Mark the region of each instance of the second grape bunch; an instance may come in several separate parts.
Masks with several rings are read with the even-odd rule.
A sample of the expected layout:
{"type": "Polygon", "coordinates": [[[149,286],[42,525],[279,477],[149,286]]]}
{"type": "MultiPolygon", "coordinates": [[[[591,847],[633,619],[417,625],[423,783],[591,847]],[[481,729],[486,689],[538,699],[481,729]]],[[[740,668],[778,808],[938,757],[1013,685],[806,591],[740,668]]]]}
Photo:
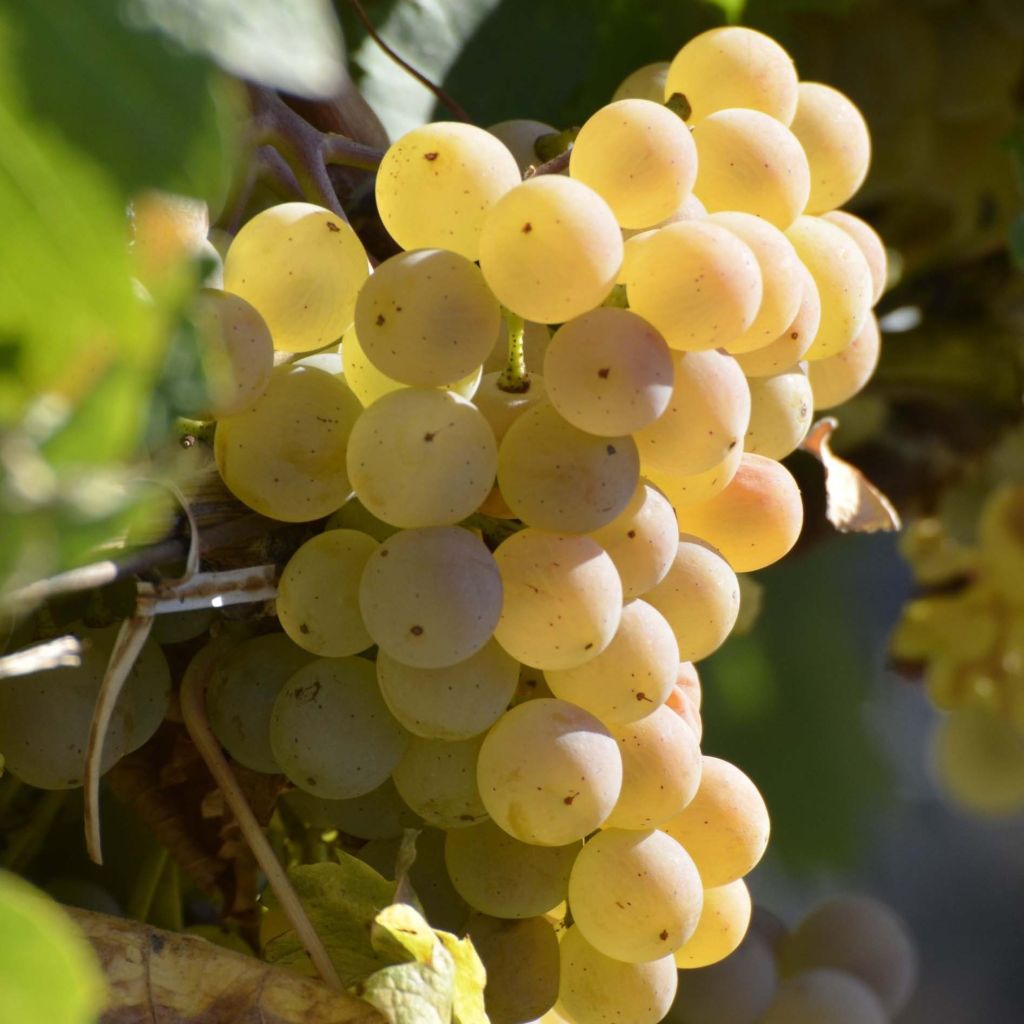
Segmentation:
{"type": "Polygon", "coordinates": [[[832,408],[862,389],[878,360],[879,334],[872,308],[886,284],[886,251],[869,225],[840,209],[865,179],[871,149],[866,124],[851,101],[825,84],[799,81],[792,60],[770,37],[731,26],[696,36],[668,63],[639,70],[579,131],[564,173],[534,174],[536,139],[551,130],[534,122],[509,122],[488,131],[465,124],[431,123],[403,135],[385,154],[375,185],[380,218],[402,251],[371,270],[360,240],[340,216],[296,202],[264,210],[240,230],[226,254],[223,293],[208,295],[229,382],[219,390],[215,461],[230,491],[256,511],[279,521],[326,523],[284,566],[276,610],[283,632],[246,639],[222,654],[210,695],[213,727],[236,760],[259,771],[282,771],[304,795],[304,813],[373,844],[394,838],[406,824],[423,824],[420,888],[447,894],[435,916],[476,939],[493,976],[487,999],[493,1024],[522,1024],[551,1012],[575,1024],[657,1024],[673,1005],[679,972],[714,964],[740,945],[751,915],[745,878],[768,845],[769,813],[754,783],[734,764],[702,753],[698,663],[725,642],[740,612],[738,577],[786,556],[802,531],[803,501],[782,459],[800,446],[816,408],[832,408]],[[513,997],[500,986],[506,921],[518,921],[530,968],[513,997]],[[256,691],[238,686],[259,665],[256,691]],[[295,354],[273,369],[274,352],[295,354]]]}

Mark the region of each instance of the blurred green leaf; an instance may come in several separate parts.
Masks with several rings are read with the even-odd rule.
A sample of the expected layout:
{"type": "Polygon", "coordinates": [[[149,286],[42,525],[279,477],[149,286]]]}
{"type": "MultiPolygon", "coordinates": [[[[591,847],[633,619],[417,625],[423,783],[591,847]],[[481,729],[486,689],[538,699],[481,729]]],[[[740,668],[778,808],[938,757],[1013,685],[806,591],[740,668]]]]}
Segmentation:
{"type": "Polygon", "coordinates": [[[296,94],[314,97],[329,97],[342,85],[342,43],[337,21],[328,0],[132,0],[131,11],[141,22],[161,29],[191,51],[208,55],[230,73],[296,94]]]}
{"type": "Polygon", "coordinates": [[[13,875],[0,871],[0,1011],[5,1022],[21,1024],[92,1024],[102,1007],[105,987],[101,971],[91,948],[56,903],[13,875]]]}

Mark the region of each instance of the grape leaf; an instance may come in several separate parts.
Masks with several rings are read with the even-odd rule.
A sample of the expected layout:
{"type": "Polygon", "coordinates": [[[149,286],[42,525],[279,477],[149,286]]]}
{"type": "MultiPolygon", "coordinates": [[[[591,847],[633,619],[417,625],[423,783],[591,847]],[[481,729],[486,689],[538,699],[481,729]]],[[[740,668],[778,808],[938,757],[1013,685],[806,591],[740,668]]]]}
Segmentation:
{"type": "Polygon", "coordinates": [[[13,875],[0,871],[0,1002],[4,1020],[26,1024],[90,1024],[104,1003],[104,983],[96,958],[83,938],[56,903],[13,875]]]}

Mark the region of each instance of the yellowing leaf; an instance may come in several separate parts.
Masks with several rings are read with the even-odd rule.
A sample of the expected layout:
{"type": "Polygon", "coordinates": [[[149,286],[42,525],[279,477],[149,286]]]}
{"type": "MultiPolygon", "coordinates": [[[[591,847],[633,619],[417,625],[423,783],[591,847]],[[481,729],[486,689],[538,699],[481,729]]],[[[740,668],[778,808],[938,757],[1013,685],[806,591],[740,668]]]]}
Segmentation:
{"type": "Polygon", "coordinates": [[[812,427],[802,447],[821,461],[825,471],[825,482],[827,502],[826,515],[834,527],[841,532],[859,532],[898,531],[901,527],[901,521],[898,513],[888,498],[855,467],[832,453],[829,442],[832,433],[838,425],[838,420],[827,416],[812,427]]]}
{"type": "Polygon", "coordinates": [[[393,962],[400,962],[410,957],[416,961],[427,963],[432,960],[439,938],[423,916],[413,907],[407,904],[397,903],[384,908],[375,918],[371,934],[371,942],[376,950],[393,962]]]}
{"type": "Polygon", "coordinates": [[[453,934],[438,930],[437,936],[451,955],[455,965],[453,1011],[455,1024],[490,1024],[485,1010],[484,989],[486,982],[486,970],[470,939],[459,939],[453,934]]]}
{"type": "Polygon", "coordinates": [[[414,962],[387,967],[375,973],[354,990],[360,997],[379,1010],[390,1024],[450,1024],[452,1011],[452,991],[454,967],[450,956],[441,944],[437,942],[433,963],[414,962]]]}

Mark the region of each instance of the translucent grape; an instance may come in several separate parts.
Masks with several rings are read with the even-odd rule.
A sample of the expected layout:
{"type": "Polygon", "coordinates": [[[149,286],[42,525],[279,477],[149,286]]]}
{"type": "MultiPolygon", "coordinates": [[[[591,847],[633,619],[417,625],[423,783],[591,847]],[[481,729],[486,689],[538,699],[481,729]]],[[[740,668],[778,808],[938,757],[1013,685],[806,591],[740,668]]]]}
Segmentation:
{"type": "Polygon", "coordinates": [[[676,681],[676,686],[686,697],[692,701],[695,707],[699,710],[702,704],[702,688],[697,667],[691,662],[681,662],[679,666],[676,681]]]}
{"type": "Polygon", "coordinates": [[[679,117],[661,103],[643,99],[622,99],[598,109],[582,126],[572,148],[569,168],[571,177],[591,187],[607,201],[621,227],[638,229],[653,226],[666,219],[680,206],[692,189],[697,174],[696,151],[690,131],[679,117]]]}
{"type": "Polygon", "coordinates": [[[157,616],[152,628],[151,635],[156,642],[162,646],[183,643],[203,635],[217,618],[217,611],[211,608],[203,608],[189,611],[163,614],[157,616]]]}
{"type": "Polygon", "coordinates": [[[494,638],[517,660],[541,669],[573,668],[598,655],[610,642],[618,627],[622,604],[622,587],[611,557],[590,537],[552,534],[529,528],[519,531],[501,543],[494,553],[504,589],[504,602],[494,638]]]}
{"type": "Polygon", "coordinates": [[[679,541],[673,563],[664,579],[644,597],[664,616],[675,634],[679,647],[681,661],[697,661],[709,655],[723,643],[731,631],[739,611],[740,597],[735,571],[720,554],[696,538],[683,536],[679,541]]]}
{"type": "Polygon", "coordinates": [[[272,633],[246,639],[227,650],[216,660],[208,683],[206,701],[210,726],[218,740],[235,760],[253,771],[276,774],[281,770],[274,756],[270,740],[270,720],[276,698],[293,674],[314,660],[313,655],[297,646],[284,633],[272,633]]]}
{"type": "Polygon", "coordinates": [[[682,93],[691,107],[690,122],[696,124],[719,109],[738,107],[761,111],[789,125],[797,108],[797,74],[792,59],[779,44],[768,36],[746,27],[726,26],[703,32],[685,45],[673,59],[666,79],[664,96],[666,100],[676,93],[682,93]]]}
{"type": "Polygon", "coordinates": [[[747,874],[760,860],[767,846],[769,831],[768,812],[761,795],[754,784],[739,768],[727,761],[704,755],[700,787],[694,798],[681,814],[663,826],[663,830],[683,845],[696,864],[704,885],[710,888],[726,885],[747,874]]]}
{"type": "Polygon", "coordinates": [[[702,913],[696,929],[689,940],[675,953],[676,965],[682,969],[692,969],[705,967],[725,959],[738,948],[748,929],[751,917],[752,905],[749,891],[742,878],[722,886],[705,889],[702,913]]]}
{"type": "Polygon", "coordinates": [[[692,800],[699,786],[702,763],[698,737],[682,718],[669,708],[663,706],[638,721],[612,727],[612,733],[619,744],[623,762],[623,784],[619,800],[603,827],[617,829],[644,829],[657,828],[681,812],[692,800]]]}
{"type": "Polygon", "coordinates": [[[360,410],[359,402],[341,379],[318,369],[282,366],[275,370],[265,393],[251,408],[218,421],[214,446],[217,466],[226,485],[238,499],[264,516],[288,522],[304,522],[326,516],[343,504],[353,491],[346,469],[346,446],[360,410]]]}
{"type": "Polygon", "coordinates": [[[811,425],[814,402],[811,383],[807,373],[798,367],[793,367],[789,371],[768,377],[756,378],[750,381],[751,407],[750,423],[744,442],[744,451],[780,461],[792,452],[802,443],[811,425]]]}
{"type": "Polygon", "coordinates": [[[355,654],[372,646],[373,641],[362,620],[359,608],[359,579],[370,557],[380,544],[369,535],[353,530],[328,530],[304,543],[293,555],[281,573],[276,604],[277,615],[285,632],[300,647],[322,657],[338,657],[355,654]]]}
{"type": "Polygon", "coordinates": [[[237,295],[206,288],[198,295],[195,316],[209,393],[209,412],[217,417],[239,412],[251,405],[264,393],[272,373],[274,362],[273,341],[267,324],[252,305],[237,295]]]}
{"type": "Polygon", "coordinates": [[[645,65],[627,75],[616,89],[612,97],[613,102],[624,99],[644,99],[659,103],[664,102],[664,90],[670,62],[663,61],[645,65]]]}
{"type": "Polygon", "coordinates": [[[610,644],[596,657],[575,668],[546,671],[545,678],[553,694],[590,712],[607,725],[631,722],[650,714],[666,700],[675,679],[679,659],[677,642],[670,626],[659,612],[644,601],[638,599],[624,604],[618,629],[610,644]]]}
{"type": "Polygon", "coordinates": [[[877,319],[873,313],[869,313],[863,328],[847,347],[834,355],[808,363],[808,374],[815,409],[828,409],[842,404],[860,392],[869,381],[877,366],[880,353],[881,336],[877,319]]]}
{"type": "Polygon", "coordinates": [[[582,844],[576,841],[562,846],[540,846],[527,844],[512,837],[491,820],[475,826],[449,831],[445,843],[445,862],[453,884],[469,905],[484,913],[501,918],[529,918],[548,912],[566,899],[570,871],[582,844]]]}
{"type": "Polygon", "coordinates": [[[793,548],[800,534],[803,522],[803,507],[799,489],[791,473],[778,462],[759,455],[744,454],[734,478],[722,492],[703,503],[677,510],[680,530],[695,536],[716,548],[737,572],[748,572],[763,568],[779,560],[793,548]]]}
{"type": "Polygon", "coordinates": [[[445,390],[404,388],[382,397],[362,412],[351,431],[347,456],[347,471],[358,498],[371,513],[388,523],[407,528],[453,524],[471,514],[481,503],[492,486],[497,465],[497,444],[485,419],[471,403],[445,390]]]}
{"type": "Polygon", "coordinates": [[[614,563],[621,580],[624,599],[629,600],[645,593],[658,583],[668,571],[677,548],[678,528],[674,510],[670,501],[649,483],[641,479],[633,496],[623,511],[607,525],[590,534],[606,551],[614,563]]]}
{"type": "Polygon", "coordinates": [[[796,114],[790,127],[806,153],[811,179],[810,195],[806,207],[808,213],[823,213],[841,206],[854,195],[866,177],[871,157],[871,143],[867,125],[859,109],[845,94],[831,86],[815,82],[800,82],[796,114]]]}
{"type": "Polygon", "coordinates": [[[410,739],[387,710],[377,686],[373,664],[364,658],[316,659],[293,674],[275,701],[270,723],[270,737],[273,756],[287,777],[298,787],[317,796],[335,799],[356,797],[380,786],[391,774],[410,739]]]}
{"type": "Polygon", "coordinates": [[[598,529],[615,519],[625,508],[634,492],[639,478],[639,459],[635,442],[630,436],[599,437],[570,424],[548,403],[540,403],[521,413],[506,431],[498,452],[497,481],[504,499],[514,514],[528,524],[545,530],[583,533],[598,529]]]}
{"type": "Polygon", "coordinates": [[[862,219],[844,210],[834,210],[824,214],[822,219],[839,227],[848,233],[858,245],[868,264],[873,284],[872,303],[877,303],[885,290],[888,280],[888,255],[883,242],[873,227],[862,219]]]}
{"type": "Polygon", "coordinates": [[[798,272],[799,260],[792,244],[780,230],[761,218],[748,213],[731,211],[710,214],[707,222],[724,227],[735,234],[750,247],[758,263],[763,285],[762,300],[755,319],[743,334],[724,347],[733,354],[762,348],[774,341],[791,322],[799,310],[803,292],[802,280],[798,272]]]}
{"type": "Polygon", "coordinates": [[[835,968],[853,975],[873,990],[888,1014],[895,1018],[907,1003],[915,984],[917,971],[917,958],[912,940],[900,918],[885,904],[866,896],[846,895],[831,899],[817,906],[801,921],[781,947],[781,962],[783,973],[789,975],[819,968],[835,968]]]}
{"type": "Polygon", "coordinates": [[[484,996],[489,1024],[520,1024],[531,1021],[548,1011],[557,1000],[559,977],[559,944],[553,925],[544,916],[511,921],[474,914],[470,921],[468,934],[485,967],[487,980],[484,996]]]}
{"type": "Polygon", "coordinates": [[[564,322],[599,305],[613,288],[622,260],[622,235],[612,210],[598,194],[580,182],[557,175],[544,175],[527,180],[507,193],[488,213],[480,243],[480,265],[487,283],[501,303],[524,319],[546,323],[564,322]]]}
{"type": "MultiPolygon", "coordinates": [[[[6,769],[27,785],[54,790],[74,788],[83,784],[86,752],[95,703],[119,629],[117,625],[101,629],[78,627],[75,631],[84,646],[80,666],[62,667],[4,680],[0,685],[0,746],[6,769]]],[[[105,741],[102,770],[109,770],[121,757],[144,744],[158,728],[166,713],[171,691],[170,669],[159,647],[152,640],[145,645],[130,672],[116,706],[105,741]]]]}
{"type": "Polygon", "coordinates": [[[617,801],[622,782],[622,764],[617,744],[606,728],[592,715],[570,703],[555,699],[536,699],[520,705],[505,713],[488,733],[481,748],[477,769],[480,793],[487,810],[497,825],[522,842],[546,846],[564,846],[588,834],[604,821],[617,801]]]}
{"type": "Polygon", "coordinates": [[[299,789],[291,790],[281,798],[298,817],[311,828],[336,829],[348,835],[368,840],[399,837],[405,828],[416,828],[422,826],[422,820],[402,801],[392,780],[388,779],[378,787],[363,795],[343,800],[326,800],[299,789]]]}
{"type": "Polygon", "coordinates": [[[355,329],[363,352],[383,374],[405,384],[422,387],[447,385],[468,375],[485,361],[501,321],[500,306],[491,294],[477,266],[462,255],[439,249],[423,249],[398,254],[382,262],[360,290],[355,309],[355,329]]]}
{"type": "Polygon", "coordinates": [[[824,1021],[834,1024],[886,1024],[889,1018],[871,989],[858,980],[842,971],[827,969],[821,969],[804,973],[785,980],[781,983],[771,1004],[760,1020],[760,1024],[820,1024],[824,1021]]]}
{"type": "Polygon", "coordinates": [[[384,226],[403,249],[446,248],[474,261],[480,256],[481,233],[487,213],[499,199],[522,180],[514,157],[498,139],[482,129],[465,123],[436,122],[413,129],[389,146],[376,175],[376,202],[384,226]]]}
{"type": "Polygon", "coordinates": [[[798,311],[793,320],[775,341],[764,347],[751,352],[738,354],[734,357],[747,378],[767,376],[783,372],[801,360],[817,335],[821,316],[821,301],[814,278],[801,261],[798,265],[797,273],[803,285],[801,303],[798,311]]]}
{"type": "Polygon", "coordinates": [[[692,475],[711,469],[722,462],[741,443],[749,424],[750,408],[749,386],[736,361],[730,356],[717,352],[698,352],[676,354],[673,394],[667,409],[654,424],[637,433],[636,441],[644,466],[675,475],[692,475]]]}
{"type": "Polygon", "coordinates": [[[516,691],[511,702],[510,707],[516,706],[529,700],[541,698],[551,698],[555,696],[548,685],[543,671],[526,665],[520,665],[519,677],[516,691]]]}
{"type": "Polygon", "coordinates": [[[629,310],[601,307],[577,317],[560,327],[553,336],[545,354],[543,376],[550,402],[563,418],[583,431],[602,436],[614,436],[632,433],[651,424],[663,413],[671,398],[674,372],[672,354],[663,337],[644,319],[629,310]]]}
{"type": "Polygon", "coordinates": [[[783,231],[789,228],[806,207],[810,189],[810,175],[807,158],[798,140],[786,126],[767,114],[747,109],[725,109],[712,114],[694,127],[693,136],[698,152],[698,174],[694,192],[709,212],[736,210],[760,216],[783,231]]]}
{"type": "Polygon", "coordinates": [[[734,233],[706,220],[687,220],[672,223],[645,236],[631,239],[623,274],[631,309],[651,323],[674,350],[693,351],[712,349],[735,342],[754,322],[762,300],[763,288],[760,269],[754,251],[734,233]]]}
{"type": "MultiPolygon", "coordinates": [[[[698,703],[678,678],[667,700],[665,706],[674,712],[691,730],[699,743],[702,739],[703,725],[698,703]]],[[[681,668],[692,663],[681,663],[681,668]]]]}
{"type": "Polygon", "coordinates": [[[468,659],[442,668],[416,668],[402,664],[381,649],[377,658],[377,674],[382,693],[389,708],[403,726],[417,736],[448,740],[466,739],[484,731],[498,719],[510,702],[516,689],[519,675],[519,664],[492,639],[468,659]]]}
{"type": "Polygon", "coordinates": [[[742,446],[738,444],[725,457],[721,462],[700,473],[687,475],[668,473],[649,467],[642,467],[650,481],[657,487],[676,509],[706,501],[722,491],[732,480],[739,467],[743,452],[742,446]]]}
{"type": "Polygon", "coordinates": [[[404,664],[419,668],[443,668],[463,661],[479,651],[490,639],[502,608],[502,580],[494,558],[477,535],[459,527],[436,527],[402,531],[382,543],[369,559],[360,582],[359,605],[366,628],[383,651],[404,664]]]}
{"type": "Polygon", "coordinates": [[[273,206],[256,215],[235,235],[226,254],[224,270],[225,290],[240,296],[254,306],[267,323],[277,349],[290,352],[302,352],[320,348],[340,338],[352,323],[357,291],[370,273],[365,250],[349,224],[331,211],[309,203],[293,202],[273,206]]]}
{"type": "Polygon", "coordinates": [[[489,126],[486,130],[501,141],[508,149],[516,161],[521,173],[525,173],[529,167],[538,165],[543,162],[535,148],[538,139],[543,136],[557,133],[558,129],[543,122],[527,119],[511,119],[489,126]]]}
{"type": "Polygon", "coordinates": [[[738,949],[730,956],[708,967],[681,971],[676,1000],[664,1024],[756,1024],[774,996],[777,985],[777,972],[774,957],[765,943],[756,935],[749,933],[738,949]]]}
{"type": "Polygon", "coordinates": [[[574,1024],[653,1024],[662,1021],[671,1005],[677,988],[677,972],[671,955],[646,963],[626,963],[604,955],[587,942],[576,925],[566,931],[560,944],[561,966],[558,1008],[563,1007],[574,1024]]]}
{"type": "Polygon", "coordinates": [[[450,741],[413,737],[394,770],[393,779],[398,792],[407,805],[429,824],[446,829],[463,828],[486,820],[487,813],[480,798],[476,778],[476,763],[483,735],[464,740],[450,741]]]}
{"type": "Polygon", "coordinates": [[[508,429],[521,413],[545,400],[547,394],[545,381],[539,374],[531,373],[523,386],[525,390],[509,391],[503,390],[499,385],[502,375],[501,371],[484,374],[474,399],[474,403],[490,425],[496,439],[500,443],[508,429]]]}
{"type": "Polygon", "coordinates": [[[849,345],[863,327],[872,303],[873,285],[869,266],[859,246],[847,232],[822,218],[799,217],[787,233],[801,259],[815,280],[821,303],[821,318],[815,339],[805,353],[806,359],[822,359],[837,353],[849,345]]]}
{"type": "Polygon", "coordinates": [[[380,542],[399,532],[399,528],[384,522],[370,513],[354,495],[326,520],[325,530],[342,529],[353,530],[367,534],[380,542]]]}

